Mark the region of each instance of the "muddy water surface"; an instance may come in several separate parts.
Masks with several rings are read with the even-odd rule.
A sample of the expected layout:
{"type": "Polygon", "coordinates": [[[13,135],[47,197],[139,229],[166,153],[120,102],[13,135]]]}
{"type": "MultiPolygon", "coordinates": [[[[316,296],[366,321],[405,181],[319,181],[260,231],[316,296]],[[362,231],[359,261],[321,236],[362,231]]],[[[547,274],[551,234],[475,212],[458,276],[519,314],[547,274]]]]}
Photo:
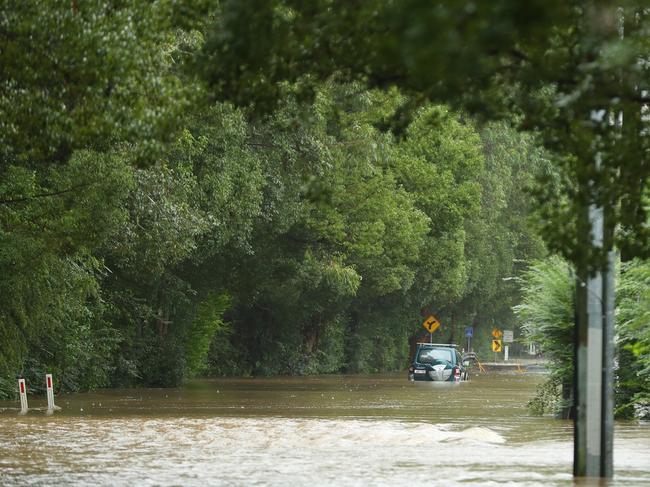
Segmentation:
{"type": "MultiPolygon", "coordinates": [[[[0,486],[114,485],[119,486],[277,486],[552,485],[572,485],[572,423],[531,416],[525,406],[543,376],[536,374],[490,373],[460,384],[409,383],[403,374],[396,375],[255,379],[231,379],[196,381],[177,389],[123,389],[57,397],[62,410],[49,417],[39,410],[18,417],[14,403],[5,402],[0,417],[0,486]]],[[[629,422],[616,424],[615,455],[616,477],[612,485],[650,485],[650,424],[629,422]]],[[[42,400],[30,397],[30,407],[43,406],[42,400]]]]}

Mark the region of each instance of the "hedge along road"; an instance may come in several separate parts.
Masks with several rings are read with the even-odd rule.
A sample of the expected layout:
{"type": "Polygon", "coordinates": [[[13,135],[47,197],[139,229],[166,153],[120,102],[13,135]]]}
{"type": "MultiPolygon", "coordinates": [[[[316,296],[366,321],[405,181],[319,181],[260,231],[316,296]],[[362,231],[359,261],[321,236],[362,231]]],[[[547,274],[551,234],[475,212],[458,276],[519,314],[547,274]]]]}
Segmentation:
{"type": "MultiPolygon", "coordinates": [[[[405,375],[343,376],[199,380],[177,389],[118,389],[57,397],[57,402],[63,409],[50,417],[37,410],[18,417],[14,403],[3,402],[0,418],[0,484],[4,486],[43,485],[270,485],[275,486],[298,485],[382,485],[391,486],[434,485],[572,485],[572,422],[530,415],[525,406],[543,377],[535,373],[491,372],[472,376],[470,382],[457,384],[409,383],[405,375]]],[[[650,423],[622,422],[616,424],[614,485],[635,485],[650,482],[650,423]]],[[[43,406],[44,399],[30,397],[30,407],[43,406]]]]}

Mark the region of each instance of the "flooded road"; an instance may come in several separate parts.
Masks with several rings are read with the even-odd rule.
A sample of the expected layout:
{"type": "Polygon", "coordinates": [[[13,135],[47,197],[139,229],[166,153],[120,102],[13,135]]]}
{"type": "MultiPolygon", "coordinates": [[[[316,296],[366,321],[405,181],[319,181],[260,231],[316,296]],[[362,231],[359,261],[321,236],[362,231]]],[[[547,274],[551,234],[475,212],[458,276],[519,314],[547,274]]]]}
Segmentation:
{"type": "MultiPolygon", "coordinates": [[[[527,485],[572,485],[572,423],[531,416],[525,406],[543,376],[535,374],[489,373],[460,384],[409,383],[403,374],[395,375],[254,379],[227,379],[195,381],[180,389],[124,389],[57,397],[57,404],[64,409],[50,417],[37,410],[21,417],[9,408],[0,413],[0,486],[112,485],[125,486],[237,486],[241,485],[300,486],[527,485]]],[[[618,422],[616,428],[614,461],[617,474],[612,485],[650,485],[650,425],[636,422],[618,422]]],[[[30,407],[43,406],[42,401],[30,398],[30,407]]],[[[4,402],[0,407],[13,407],[17,404],[4,402]]]]}

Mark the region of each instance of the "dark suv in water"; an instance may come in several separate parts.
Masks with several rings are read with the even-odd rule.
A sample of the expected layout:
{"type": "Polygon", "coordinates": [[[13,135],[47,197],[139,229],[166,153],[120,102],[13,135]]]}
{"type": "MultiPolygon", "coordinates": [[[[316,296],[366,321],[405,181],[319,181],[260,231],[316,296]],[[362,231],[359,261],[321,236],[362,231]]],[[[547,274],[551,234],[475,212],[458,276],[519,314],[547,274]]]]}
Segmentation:
{"type": "Polygon", "coordinates": [[[409,380],[426,381],[444,381],[457,382],[467,379],[467,371],[461,359],[461,355],[453,344],[418,343],[414,359],[408,370],[408,374],[409,380]]]}

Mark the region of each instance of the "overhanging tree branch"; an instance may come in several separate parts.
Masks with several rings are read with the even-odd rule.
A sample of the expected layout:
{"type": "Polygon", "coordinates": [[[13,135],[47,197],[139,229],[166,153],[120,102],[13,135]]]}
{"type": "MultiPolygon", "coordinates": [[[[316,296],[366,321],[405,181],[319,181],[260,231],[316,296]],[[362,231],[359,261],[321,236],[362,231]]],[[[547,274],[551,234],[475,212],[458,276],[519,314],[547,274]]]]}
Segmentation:
{"type": "Polygon", "coordinates": [[[63,195],[69,193],[74,192],[80,189],[88,187],[95,183],[86,183],[77,185],[58,191],[53,192],[43,193],[15,198],[0,199],[0,205],[7,205],[23,203],[32,200],[42,198],[54,197],[63,195]]]}

